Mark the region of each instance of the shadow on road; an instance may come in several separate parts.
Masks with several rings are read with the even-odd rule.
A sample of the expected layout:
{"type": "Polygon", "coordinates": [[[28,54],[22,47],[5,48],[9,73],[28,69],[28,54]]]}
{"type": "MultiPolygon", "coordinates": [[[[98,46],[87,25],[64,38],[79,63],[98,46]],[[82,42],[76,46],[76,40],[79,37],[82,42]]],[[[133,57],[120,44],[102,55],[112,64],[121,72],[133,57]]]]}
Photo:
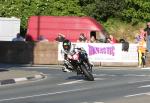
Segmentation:
{"type": "Polygon", "coordinates": [[[84,80],[86,79],[82,76],[70,76],[72,77],[68,77],[67,80],[83,80],[84,78],[84,80]]]}
{"type": "Polygon", "coordinates": [[[0,69],[0,72],[10,71],[5,69],[0,69]]]}
{"type": "Polygon", "coordinates": [[[15,67],[19,67],[30,66],[32,64],[11,64],[5,63],[7,64],[3,63],[0,63],[0,69],[10,69],[15,67]]]}

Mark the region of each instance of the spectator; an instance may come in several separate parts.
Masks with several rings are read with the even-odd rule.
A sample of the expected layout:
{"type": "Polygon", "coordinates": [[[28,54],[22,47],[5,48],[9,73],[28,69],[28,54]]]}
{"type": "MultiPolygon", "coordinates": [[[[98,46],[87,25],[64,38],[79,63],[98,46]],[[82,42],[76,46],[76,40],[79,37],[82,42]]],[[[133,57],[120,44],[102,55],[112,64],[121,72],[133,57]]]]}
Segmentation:
{"type": "Polygon", "coordinates": [[[117,40],[111,35],[110,34],[107,40],[109,40],[107,42],[112,44],[117,43],[117,40]]]}
{"type": "Polygon", "coordinates": [[[96,38],[93,36],[91,36],[90,42],[92,43],[96,43],[96,38]]]}
{"type": "Polygon", "coordinates": [[[101,32],[100,37],[97,41],[101,43],[106,43],[106,38],[107,40],[106,34],[102,34],[101,32]]]}
{"type": "Polygon", "coordinates": [[[59,36],[54,39],[58,42],[63,42],[65,40],[65,36],[63,34],[59,33],[58,35],[59,36]]]}
{"type": "Polygon", "coordinates": [[[146,36],[146,33],[142,27],[139,31],[140,33],[136,36],[135,37],[135,43],[136,43],[140,42],[142,38],[146,36]]]}
{"type": "Polygon", "coordinates": [[[135,43],[139,43],[139,42],[141,38],[139,34],[135,36],[135,43]]]}
{"type": "Polygon", "coordinates": [[[145,67],[145,63],[146,51],[146,37],[145,37],[141,38],[141,39],[138,45],[138,53],[139,63],[139,67],[142,67],[140,66],[145,67]]]}
{"type": "Polygon", "coordinates": [[[76,41],[79,42],[87,42],[87,39],[83,33],[81,33],[78,40],[76,41]]]}
{"type": "Polygon", "coordinates": [[[147,27],[143,30],[147,32],[146,33],[147,39],[146,37],[147,43],[147,49],[150,54],[150,22],[148,22],[147,25],[147,27]]]}
{"type": "Polygon", "coordinates": [[[43,42],[48,42],[48,38],[47,40],[43,35],[41,35],[38,37],[38,41],[43,42]]]}
{"type": "Polygon", "coordinates": [[[124,39],[120,39],[119,42],[120,43],[124,43],[126,41],[124,39]]]}
{"type": "Polygon", "coordinates": [[[122,43],[122,51],[128,52],[129,48],[129,42],[123,39],[121,39],[120,38],[119,43],[122,43]]]}
{"type": "Polygon", "coordinates": [[[140,35],[141,39],[145,38],[146,37],[146,33],[142,27],[140,30],[140,35]]]}
{"type": "Polygon", "coordinates": [[[25,40],[20,34],[19,32],[15,38],[14,37],[12,41],[25,41],[25,40]]]}

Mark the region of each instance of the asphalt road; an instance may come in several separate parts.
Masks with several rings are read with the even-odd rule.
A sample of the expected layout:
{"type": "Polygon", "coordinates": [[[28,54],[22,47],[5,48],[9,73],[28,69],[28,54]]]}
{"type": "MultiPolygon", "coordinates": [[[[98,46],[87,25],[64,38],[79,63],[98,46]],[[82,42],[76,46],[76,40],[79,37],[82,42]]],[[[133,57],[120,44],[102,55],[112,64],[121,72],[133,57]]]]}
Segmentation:
{"type": "Polygon", "coordinates": [[[148,103],[149,100],[150,102],[150,70],[143,70],[131,68],[121,69],[123,68],[106,69],[96,68],[95,67],[93,72],[95,79],[95,81],[87,81],[82,79],[84,78],[80,77],[77,77],[75,73],[66,73],[62,72],[60,67],[55,66],[51,66],[53,67],[32,67],[34,68],[26,67],[20,67],[22,68],[16,67],[11,67],[7,69],[11,69],[34,70],[47,74],[47,78],[43,80],[13,85],[3,86],[0,87],[0,103],[148,103]]]}

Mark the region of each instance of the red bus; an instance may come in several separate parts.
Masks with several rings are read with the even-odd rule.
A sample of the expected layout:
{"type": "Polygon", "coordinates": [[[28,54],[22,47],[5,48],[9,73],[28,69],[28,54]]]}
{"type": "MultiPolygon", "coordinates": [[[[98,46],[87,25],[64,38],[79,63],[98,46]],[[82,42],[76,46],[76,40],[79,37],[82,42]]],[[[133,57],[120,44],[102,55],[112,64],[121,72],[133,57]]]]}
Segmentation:
{"type": "Polygon", "coordinates": [[[98,39],[101,37],[99,36],[104,34],[104,29],[101,24],[100,24],[94,19],[90,17],[86,17],[68,16],[31,16],[28,21],[27,33],[26,38],[28,40],[37,41],[38,37],[41,35],[42,35],[50,41],[55,41],[55,39],[58,35],[60,33],[64,34],[66,38],[72,41],[73,42],[77,41],[78,38],[81,33],[84,33],[88,40],[90,40],[90,37],[93,35],[98,39]]]}

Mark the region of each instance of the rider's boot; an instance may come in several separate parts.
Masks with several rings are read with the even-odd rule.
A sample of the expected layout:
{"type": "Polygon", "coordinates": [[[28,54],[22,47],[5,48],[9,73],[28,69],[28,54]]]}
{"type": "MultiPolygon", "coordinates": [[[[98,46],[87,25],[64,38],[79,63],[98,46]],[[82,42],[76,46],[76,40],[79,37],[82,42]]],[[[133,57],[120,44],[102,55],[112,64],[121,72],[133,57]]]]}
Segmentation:
{"type": "Polygon", "coordinates": [[[63,66],[62,69],[63,72],[71,72],[69,69],[68,70],[66,66],[63,66]]]}

